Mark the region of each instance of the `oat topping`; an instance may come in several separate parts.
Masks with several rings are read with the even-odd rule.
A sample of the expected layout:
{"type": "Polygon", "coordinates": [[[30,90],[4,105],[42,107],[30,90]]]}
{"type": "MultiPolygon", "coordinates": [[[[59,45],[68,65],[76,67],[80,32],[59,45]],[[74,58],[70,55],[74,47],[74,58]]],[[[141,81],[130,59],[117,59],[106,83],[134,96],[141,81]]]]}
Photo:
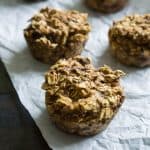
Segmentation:
{"type": "MultiPolygon", "coordinates": [[[[145,44],[149,44],[150,40],[150,14],[145,14],[147,15],[139,15],[127,16],[122,20],[115,22],[114,21],[113,28],[113,32],[112,30],[114,38],[117,36],[122,37],[133,40],[136,44],[142,45],[145,44]]],[[[149,46],[150,48],[150,45],[149,46]]]]}
{"type": "Polygon", "coordinates": [[[46,90],[46,102],[47,108],[53,119],[54,116],[68,121],[85,122],[91,119],[96,119],[96,118],[100,121],[106,122],[108,120],[112,117],[121,104],[123,99],[123,93],[119,83],[119,78],[125,74],[119,70],[113,71],[109,66],[104,66],[98,69],[94,68],[89,58],[84,58],[80,56],[76,56],[78,57],[71,58],[67,60],[61,60],[51,67],[45,76],[45,82],[43,85],[43,89],[46,90]]]}
{"type": "Polygon", "coordinates": [[[110,28],[109,33],[109,38],[110,44],[112,48],[112,52],[120,61],[121,62],[128,65],[132,65],[140,67],[149,66],[150,64],[150,14],[147,14],[143,15],[139,15],[127,16],[123,19],[114,23],[112,27],[110,28]]]}
{"type": "Polygon", "coordinates": [[[81,13],[80,13],[77,11],[61,11],[53,9],[45,8],[43,9],[41,9],[39,13],[33,17],[31,19],[31,24],[29,27],[27,32],[24,33],[27,34],[28,34],[29,31],[33,32],[33,40],[39,39],[45,37],[45,39],[46,39],[52,43],[58,45],[58,44],[65,45],[68,41],[69,40],[71,41],[74,37],[76,40],[75,36],[81,36],[81,38],[86,38],[87,35],[86,35],[90,30],[89,24],[87,22],[87,14],[81,13]],[[36,35],[35,33],[36,30],[36,35]]]}
{"type": "Polygon", "coordinates": [[[73,10],[64,11],[60,10],[52,9],[47,7],[40,10],[40,12],[38,13],[30,19],[30,23],[28,27],[24,30],[24,34],[28,44],[34,57],[46,63],[50,63],[50,62],[54,63],[61,58],[67,58],[75,56],[80,54],[84,46],[84,45],[88,38],[88,34],[90,31],[90,26],[87,21],[87,19],[88,15],[85,13],[81,13],[77,11],[73,10]]]}

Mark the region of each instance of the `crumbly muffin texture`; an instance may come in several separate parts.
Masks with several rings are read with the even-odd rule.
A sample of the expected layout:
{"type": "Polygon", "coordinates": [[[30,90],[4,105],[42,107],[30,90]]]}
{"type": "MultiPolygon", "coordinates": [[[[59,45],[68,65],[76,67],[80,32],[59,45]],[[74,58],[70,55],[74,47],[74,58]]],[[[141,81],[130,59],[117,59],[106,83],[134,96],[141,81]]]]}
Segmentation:
{"type": "Polygon", "coordinates": [[[147,14],[143,15],[137,15],[127,16],[123,19],[114,23],[112,27],[110,28],[109,32],[110,46],[111,44],[113,54],[123,63],[129,65],[140,66],[138,67],[149,66],[150,64],[150,14],[147,14]]]}
{"type": "Polygon", "coordinates": [[[24,34],[28,44],[34,57],[37,59],[42,61],[46,63],[52,63],[57,61],[58,59],[63,58],[67,58],[80,54],[82,49],[83,49],[84,45],[88,38],[88,34],[90,30],[90,26],[87,21],[87,19],[88,15],[85,13],[81,13],[77,11],[72,10],[64,11],[53,9],[47,7],[40,10],[41,11],[31,18],[30,22],[31,22],[29,26],[24,30],[24,34]]]}
{"type": "Polygon", "coordinates": [[[128,1],[129,0],[85,0],[85,2],[88,7],[93,9],[94,10],[99,11],[105,13],[110,13],[115,12],[120,10],[125,6],[128,1]]]}
{"type": "Polygon", "coordinates": [[[61,60],[51,67],[45,76],[45,82],[43,85],[43,89],[46,90],[46,103],[47,109],[50,115],[51,120],[60,128],[65,131],[70,133],[74,133],[80,135],[91,135],[95,134],[104,129],[116,113],[121,105],[124,98],[122,89],[119,83],[119,78],[125,74],[119,70],[114,71],[110,68],[108,66],[104,66],[96,70],[91,63],[90,59],[79,56],[65,60],[61,60]]]}

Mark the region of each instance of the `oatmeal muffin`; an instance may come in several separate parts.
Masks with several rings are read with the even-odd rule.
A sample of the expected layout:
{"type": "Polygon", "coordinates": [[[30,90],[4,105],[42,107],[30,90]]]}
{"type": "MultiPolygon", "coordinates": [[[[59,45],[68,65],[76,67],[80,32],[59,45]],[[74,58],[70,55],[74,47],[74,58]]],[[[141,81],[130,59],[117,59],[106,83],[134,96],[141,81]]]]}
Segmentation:
{"type": "Polygon", "coordinates": [[[114,71],[110,68],[108,66],[104,66],[98,69],[94,68],[89,59],[80,56],[76,56],[67,60],[66,59],[60,60],[54,65],[48,71],[45,76],[45,82],[42,87],[46,92],[46,104],[49,115],[51,119],[56,125],[59,128],[66,132],[75,134],[80,135],[93,135],[105,129],[116,113],[123,102],[124,98],[122,89],[119,82],[120,77],[124,75],[123,71],[118,70],[114,71]]]}
{"type": "Polygon", "coordinates": [[[31,18],[31,22],[28,27],[24,30],[24,35],[27,42],[29,46],[33,56],[38,60],[42,61],[42,62],[51,64],[55,63],[58,59],[63,58],[67,58],[75,56],[80,54],[88,38],[88,34],[90,30],[90,26],[87,21],[87,19],[88,15],[85,13],[81,13],[77,11],[70,10],[66,11],[57,10],[55,9],[46,8],[39,10],[41,11],[31,18]]]}
{"type": "Polygon", "coordinates": [[[150,66],[150,14],[146,14],[144,15],[140,15],[126,16],[124,19],[117,22],[114,22],[113,26],[110,28],[109,33],[109,39],[111,47],[112,54],[121,62],[124,64],[129,65],[141,67],[148,66],[150,66]]]}
{"type": "Polygon", "coordinates": [[[85,0],[86,5],[90,8],[94,10],[99,11],[105,13],[110,13],[115,12],[120,10],[127,4],[128,0],[85,0]]]}

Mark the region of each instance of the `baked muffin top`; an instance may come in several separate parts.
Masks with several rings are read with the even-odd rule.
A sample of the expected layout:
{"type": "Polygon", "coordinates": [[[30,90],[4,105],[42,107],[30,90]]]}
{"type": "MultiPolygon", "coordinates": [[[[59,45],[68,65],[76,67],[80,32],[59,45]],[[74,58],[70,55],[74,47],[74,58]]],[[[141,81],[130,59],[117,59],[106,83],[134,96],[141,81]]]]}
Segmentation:
{"type": "Polygon", "coordinates": [[[32,38],[33,41],[40,40],[46,41],[44,42],[47,43],[52,46],[52,48],[63,45],[67,45],[67,43],[75,40],[76,41],[84,41],[87,37],[88,32],[90,31],[90,27],[87,21],[87,16],[89,16],[85,13],[81,13],[77,11],[72,10],[64,11],[53,9],[47,7],[40,10],[39,13],[38,13],[31,18],[31,22],[30,24],[24,31],[25,36],[28,37],[32,38]]]}
{"type": "Polygon", "coordinates": [[[138,15],[127,16],[121,20],[114,23],[111,29],[110,29],[111,34],[114,38],[118,36],[119,37],[124,37],[128,39],[128,40],[132,40],[133,42],[139,44],[137,45],[149,44],[150,42],[150,14],[140,15],[136,14],[138,15]]]}
{"type": "Polygon", "coordinates": [[[114,109],[120,106],[123,98],[122,88],[120,86],[119,81],[120,77],[124,75],[123,71],[118,70],[114,71],[110,68],[108,66],[104,66],[98,69],[94,68],[89,58],[86,58],[79,56],[65,60],[60,60],[54,65],[48,71],[45,76],[45,83],[43,84],[43,88],[48,94],[46,101],[47,106],[52,106],[49,111],[56,111],[55,114],[59,113],[65,120],[66,115],[68,118],[70,115],[70,119],[88,117],[88,118],[100,113],[102,108],[108,108],[108,112],[106,118],[112,117],[112,114],[109,114],[109,109],[114,109]]]}
{"type": "Polygon", "coordinates": [[[105,13],[112,13],[120,10],[127,4],[128,0],[85,0],[85,4],[90,8],[94,10],[99,11],[105,13]]]}

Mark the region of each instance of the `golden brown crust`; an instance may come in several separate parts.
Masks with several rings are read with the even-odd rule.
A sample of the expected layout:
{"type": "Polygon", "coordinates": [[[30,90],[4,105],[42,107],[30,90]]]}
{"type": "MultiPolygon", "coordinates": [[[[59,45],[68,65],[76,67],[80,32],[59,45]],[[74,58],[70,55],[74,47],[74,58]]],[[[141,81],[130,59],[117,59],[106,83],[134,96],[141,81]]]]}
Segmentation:
{"type": "Polygon", "coordinates": [[[150,14],[147,14],[143,15],[139,15],[127,16],[123,19],[119,21],[114,23],[112,27],[110,28],[109,33],[109,39],[111,47],[111,50],[114,56],[116,56],[119,61],[123,63],[128,65],[132,65],[140,67],[149,66],[150,64],[150,14]]]}
{"type": "Polygon", "coordinates": [[[72,11],[62,11],[54,9],[46,8],[39,10],[41,11],[31,18],[31,22],[29,26],[24,30],[24,34],[28,44],[34,57],[39,60],[46,63],[51,63],[51,64],[55,63],[58,59],[63,58],[67,58],[75,56],[81,53],[82,49],[83,49],[84,45],[88,38],[88,34],[90,30],[90,27],[87,21],[87,14],[76,11],[70,10],[72,11]]]}
{"type": "Polygon", "coordinates": [[[128,0],[85,0],[86,5],[90,8],[96,11],[99,11],[105,13],[112,13],[120,10],[127,4],[128,0]]]}
{"type": "Polygon", "coordinates": [[[84,58],[80,56],[76,56],[78,57],[71,58],[67,60],[59,60],[56,64],[52,66],[45,76],[45,82],[43,85],[43,89],[46,90],[46,103],[47,109],[53,122],[55,122],[58,127],[70,133],[73,133],[81,135],[92,135],[97,133],[107,126],[110,121],[118,110],[123,101],[124,96],[122,90],[119,83],[119,79],[124,73],[119,70],[113,71],[107,66],[102,67],[98,69],[95,69],[88,58],[84,58]]]}

